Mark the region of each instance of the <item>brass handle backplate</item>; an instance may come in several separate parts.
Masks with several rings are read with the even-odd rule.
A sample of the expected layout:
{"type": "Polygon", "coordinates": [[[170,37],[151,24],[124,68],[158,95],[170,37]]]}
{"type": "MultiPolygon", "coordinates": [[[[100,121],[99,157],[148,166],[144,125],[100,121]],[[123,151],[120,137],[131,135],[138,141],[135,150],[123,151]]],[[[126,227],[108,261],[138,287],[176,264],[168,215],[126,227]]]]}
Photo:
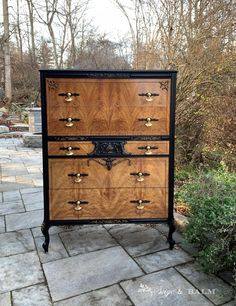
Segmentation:
{"type": "Polygon", "coordinates": [[[138,200],[131,200],[130,203],[137,203],[138,205],[136,207],[137,209],[142,210],[146,207],[142,204],[146,204],[152,202],[149,200],[144,200],[140,199],[138,200]]]}
{"type": "Polygon", "coordinates": [[[134,173],[130,173],[130,175],[137,176],[137,181],[139,182],[143,182],[144,181],[144,177],[146,176],[150,176],[150,174],[145,172],[136,172],[138,173],[132,172],[134,173]]]}
{"type": "Polygon", "coordinates": [[[145,121],[146,122],[145,125],[147,127],[151,127],[152,126],[152,122],[156,121],[156,122],[160,120],[157,118],[152,118],[148,117],[146,118],[140,118],[137,120],[141,121],[145,121]]]}
{"type": "Polygon", "coordinates": [[[88,174],[84,173],[69,173],[71,174],[67,174],[69,175],[67,176],[74,177],[74,182],[76,183],[80,183],[82,181],[82,177],[88,176],[88,174]]]}
{"type": "Polygon", "coordinates": [[[148,92],[146,93],[141,93],[137,95],[141,96],[145,96],[146,98],[144,99],[148,102],[149,102],[153,101],[153,97],[158,96],[160,95],[158,93],[154,93],[148,92]]]}
{"type": "Polygon", "coordinates": [[[60,150],[63,150],[67,152],[65,154],[68,156],[74,155],[74,152],[72,151],[76,150],[80,150],[81,149],[77,147],[73,147],[69,146],[70,147],[61,147],[60,150]]]}
{"type": "Polygon", "coordinates": [[[71,127],[75,124],[72,122],[77,122],[81,120],[78,118],[74,118],[68,117],[70,118],[63,118],[59,119],[59,121],[63,121],[66,122],[65,125],[67,127],[71,127]]]}
{"type": "Polygon", "coordinates": [[[80,96],[80,94],[78,93],[74,93],[68,92],[66,93],[60,93],[57,95],[61,96],[65,96],[65,101],[67,102],[71,102],[73,100],[72,97],[73,96],[80,96]]]}
{"type": "Polygon", "coordinates": [[[143,153],[146,155],[152,155],[153,154],[152,150],[154,149],[158,149],[158,146],[142,146],[137,148],[141,150],[147,150],[143,153]]]}
{"type": "Polygon", "coordinates": [[[82,204],[86,204],[90,203],[87,201],[78,200],[74,201],[68,201],[68,204],[74,204],[75,206],[74,205],[74,210],[79,211],[83,208],[81,206],[82,204]]]}

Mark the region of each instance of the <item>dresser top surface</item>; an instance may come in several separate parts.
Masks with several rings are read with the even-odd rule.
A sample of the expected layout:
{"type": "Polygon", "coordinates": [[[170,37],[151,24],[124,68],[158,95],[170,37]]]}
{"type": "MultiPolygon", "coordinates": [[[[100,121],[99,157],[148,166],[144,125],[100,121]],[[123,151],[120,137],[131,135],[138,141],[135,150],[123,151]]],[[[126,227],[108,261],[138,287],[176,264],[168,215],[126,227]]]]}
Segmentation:
{"type": "Polygon", "coordinates": [[[82,70],[76,69],[40,69],[41,76],[45,77],[66,78],[66,77],[89,78],[107,79],[112,78],[118,79],[139,78],[171,78],[175,76],[177,72],[176,70],[100,70],[86,69],[82,70]]]}
{"type": "Polygon", "coordinates": [[[176,73],[179,71],[175,70],[171,70],[173,69],[167,70],[169,69],[165,70],[151,69],[147,70],[141,69],[143,70],[129,69],[124,70],[122,69],[39,69],[39,71],[46,72],[69,72],[94,73],[92,72],[101,73],[176,73]]]}

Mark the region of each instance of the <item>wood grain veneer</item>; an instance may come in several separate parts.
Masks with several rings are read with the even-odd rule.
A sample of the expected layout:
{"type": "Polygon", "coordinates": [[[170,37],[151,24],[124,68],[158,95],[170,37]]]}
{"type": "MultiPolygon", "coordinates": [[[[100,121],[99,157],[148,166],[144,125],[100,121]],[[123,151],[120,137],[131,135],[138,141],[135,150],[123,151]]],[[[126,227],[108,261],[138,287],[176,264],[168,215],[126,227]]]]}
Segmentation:
{"type": "Polygon", "coordinates": [[[123,219],[132,218],[167,218],[168,188],[145,188],[125,189],[77,189],[55,190],[50,190],[50,216],[51,220],[88,219],[106,219],[119,218],[123,219]],[[150,203],[146,204],[144,209],[142,210],[137,209],[137,204],[133,203],[130,203],[130,200],[138,200],[140,199],[150,200],[150,203]],[[90,203],[81,205],[83,208],[79,211],[74,210],[75,204],[68,204],[68,201],[76,201],[78,200],[88,201],[90,203]]]}
{"type": "Polygon", "coordinates": [[[105,166],[98,163],[104,164],[104,161],[100,158],[96,158],[94,159],[49,159],[49,183],[50,189],[65,189],[94,188],[117,188],[134,187],[132,188],[141,187],[167,187],[168,183],[168,158],[132,158],[128,159],[118,158],[115,161],[119,163],[113,167],[109,172],[105,166]],[[75,181],[75,177],[68,176],[68,174],[75,174],[77,173],[81,173],[89,175],[81,178],[81,182],[77,183],[75,181]],[[151,174],[148,176],[143,176],[143,181],[141,182],[137,180],[138,176],[129,174],[139,172],[151,174]]]}

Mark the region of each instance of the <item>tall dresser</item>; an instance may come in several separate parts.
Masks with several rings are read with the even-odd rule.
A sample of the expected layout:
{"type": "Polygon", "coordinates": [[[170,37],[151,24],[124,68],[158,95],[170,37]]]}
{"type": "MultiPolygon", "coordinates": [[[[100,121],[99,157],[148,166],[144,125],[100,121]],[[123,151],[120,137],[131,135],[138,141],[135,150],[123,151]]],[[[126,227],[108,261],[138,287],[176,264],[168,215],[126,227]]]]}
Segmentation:
{"type": "Polygon", "coordinates": [[[168,242],[171,250],[175,244],[172,235],[175,230],[173,212],[175,104],[176,82],[176,71],[171,70],[41,70],[42,127],[43,135],[43,166],[44,188],[44,220],[42,226],[42,231],[45,237],[43,248],[47,253],[49,244],[49,230],[50,226],[84,224],[127,223],[154,223],[167,222],[169,226],[168,242]]]}

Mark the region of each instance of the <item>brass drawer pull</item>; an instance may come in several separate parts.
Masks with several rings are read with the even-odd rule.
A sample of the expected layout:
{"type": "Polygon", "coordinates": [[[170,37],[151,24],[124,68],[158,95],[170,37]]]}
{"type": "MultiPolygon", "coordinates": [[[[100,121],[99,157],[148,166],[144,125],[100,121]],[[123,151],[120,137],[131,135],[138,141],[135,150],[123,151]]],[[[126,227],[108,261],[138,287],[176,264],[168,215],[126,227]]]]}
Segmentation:
{"type": "Polygon", "coordinates": [[[146,176],[150,176],[150,174],[145,172],[136,172],[138,173],[132,172],[134,173],[130,173],[130,175],[137,176],[137,181],[140,182],[144,181],[144,177],[146,176]]]}
{"type": "Polygon", "coordinates": [[[80,94],[78,93],[74,93],[68,92],[66,93],[60,93],[57,95],[61,96],[65,96],[65,101],[70,102],[72,101],[72,96],[80,96],[80,94]]]}
{"type": "Polygon", "coordinates": [[[81,120],[78,118],[74,118],[68,117],[70,118],[62,118],[58,120],[61,121],[65,121],[66,122],[65,126],[67,127],[71,127],[75,124],[72,122],[77,122],[81,120]]]}
{"type": "Polygon", "coordinates": [[[80,183],[82,181],[82,177],[88,176],[88,174],[84,173],[71,173],[69,174],[68,175],[68,176],[73,177],[75,177],[74,182],[76,183],[80,183]]]}
{"type": "Polygon", "coordinates": [[[158,149],[158,146],[142,146],[137,148],[141,150],[147,150],[143,153],[146,155],[151,155],[154,153],[150,150],[158,149]]]}
{"type": "Polygon", "coordinates": [[[75,204],[74,210],[78,211],[82,209],[83,208],[79,205],[86,204],[90,203],[87,201],[78,200],[76,201],[68,201],[68,204],[75,204]]]}
{"type": "Polygon", "coordinates": [[[155,122],[159,121],[159,119],[157,118],[153,118],[147,117],[149,118],[140,118],[137,120],[141,121],[145,121],[145,123],[146,121],[145,126],[150,127],[152,126],[152,122],[156,121],[155,122]]]}
{"type": "Polygon", "coordinates": [[[73,150],[79,150],[81,149],[77,147],[73,147],[69,146],[70,147],[61,147],[60,150],[65,150],[66,152],[67,150],[66,155],[70,156],[74,154],[73,150]]]}
{"type": "Polygon", "coordinates": [[[149,102],[151,102],[153,99],[153,97],[158,96],[160,95],[158,93],[154,93],[148,92],[146,93],[141,93],[137,94],[140,96],[144,96],[147,98],[145,100],[149,102]]]}
{"type": "Polygon", "coordinates": [[[130,203],[137,203],[138,204],[136,208],[140,210],[142,210],[146,207],[142,204],[150,203],[152,201],[148,200],[144,200],[140,199],[141,200],[131,200],[130,203]]]}

